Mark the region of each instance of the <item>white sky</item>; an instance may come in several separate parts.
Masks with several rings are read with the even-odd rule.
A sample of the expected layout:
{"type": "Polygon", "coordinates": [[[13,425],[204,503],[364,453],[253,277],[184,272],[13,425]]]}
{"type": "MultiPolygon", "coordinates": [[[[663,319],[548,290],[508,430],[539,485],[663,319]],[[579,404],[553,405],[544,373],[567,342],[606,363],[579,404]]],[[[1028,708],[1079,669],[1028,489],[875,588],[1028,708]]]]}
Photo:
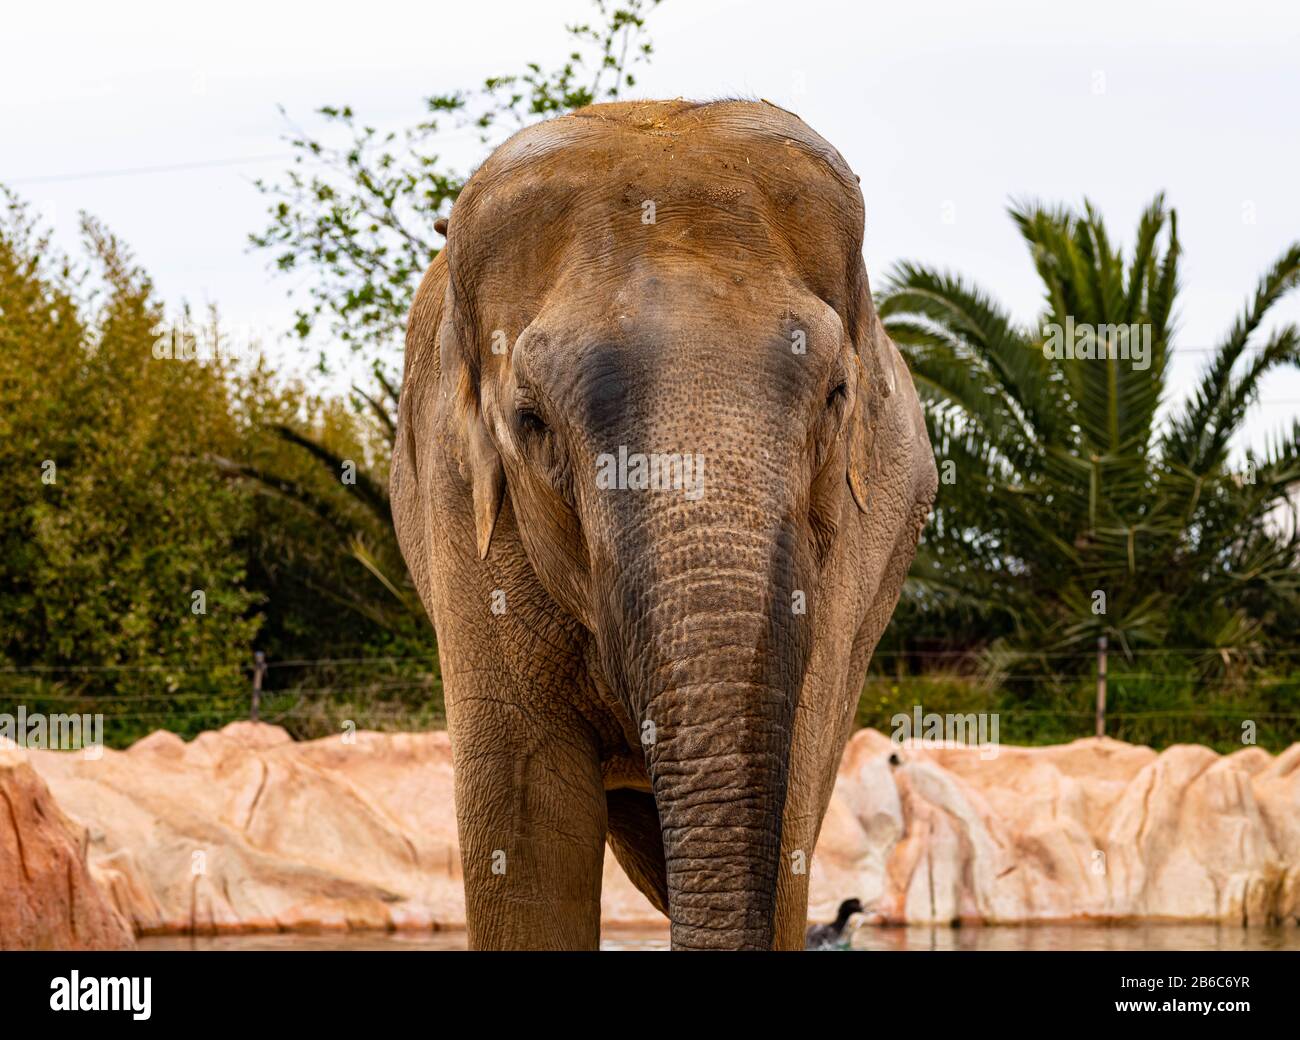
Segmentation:
{"type": "MultiPolygon", "coordinates": [[[[1260,276],[1300,231],[1300,5],[1253,2],[951,2],[834,3],[817,0],[667,0],[649,18],[656,59],[638,72],[644,97],[762,96],[796,112],[839,148],[861,179],[868,212],[866,258],[876,284],[897,259],[912,258],[962,271],[1028,321],[1039,309],[1039,284],[1004,206],[1012,196],[1078,203],[1086,192],[1106,216],[1112,236],[1129,246],[1140,210],[1162,187],[1177,210],[1185,263],[1174,389],[1181,394],[1242,306],[1260,276]]],[[[263,228],[265,204],[250,182],[285,168],[284,124],[277,103],[305,126],[321,103],[348,103],[375,126],[398,128],[418,119],[424,95],[477,85],[486,75],[513,72],[529,59],[550,65],[568,50],[563,24],[589,17],[586,0],[254,4],[234,0],[220,5],[45,3],[6,5],[0,29],[0,176],[38,208],[71,248],[78,209],[92,211],[129,243],[169,304],[217,302],[229,325],[262,329],[270,341],[293,320],[288,280],[268,272],[264,255],[246,250],[247,233],[263,228]],[[215,160],[247,160],[208,168],[79,176],[215,160]]],[[[1255,446],[1300,414],[1300,373],[1270,377],[1246,437],[1255,446]]],[[[472,136],[447,141],[462,168],[479,159],[472,136]]],[[[1274,323],[1300,320],[1299,292],[1275,311],[1274,323]]],[[[287,346],[271,351],[285,366],[308,360],[287,346]]]]}

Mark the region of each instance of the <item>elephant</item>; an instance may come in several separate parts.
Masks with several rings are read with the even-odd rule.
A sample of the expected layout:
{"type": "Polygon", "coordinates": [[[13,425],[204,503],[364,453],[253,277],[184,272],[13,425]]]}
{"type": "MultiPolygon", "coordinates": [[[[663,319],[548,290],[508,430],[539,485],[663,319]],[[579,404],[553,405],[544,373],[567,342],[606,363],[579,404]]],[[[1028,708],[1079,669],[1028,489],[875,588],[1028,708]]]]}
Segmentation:
{"type": "Polygon", "coordinates": [[[858,180],[839,153],[795,115],[766,101],[596,103],[523,129],[495,149],[467,181],[443,224],[445,244],[423,276],[410,309],[390,487],[398,542],[437,636],[452,749],[468,940],[471,949],[598,949],[602,873],[606,843],[629,878],[669,920],[673,949],[803,949],[810,863],[872,653],[894,610],[938,485],[917,390],[874,308],[863,258],[864,204],[858,180]]]}

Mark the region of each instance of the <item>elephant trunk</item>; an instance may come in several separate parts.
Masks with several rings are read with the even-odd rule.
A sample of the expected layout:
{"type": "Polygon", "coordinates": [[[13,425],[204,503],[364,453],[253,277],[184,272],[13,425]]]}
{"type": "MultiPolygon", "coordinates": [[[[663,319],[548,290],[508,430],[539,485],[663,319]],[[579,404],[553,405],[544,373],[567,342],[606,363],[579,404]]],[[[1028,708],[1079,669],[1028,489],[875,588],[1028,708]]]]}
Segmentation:
{"type": "Polygon", "coordinates": [[[649,717],[663,719],[650,770],[663,833],[673,946],[684,949],[767,949],[772,947],[777,880],[780,866],[781,819],[786,793],[791,712],[785,690],[746,680],[719,680],[662,690],[650,704],[649,717]]]}
{"type": "Polygon", "coordinates": [[[791,529],[741,532],[733,522],[724,530],[694,529],[686,540],[679,525],[670,525],[655,550],[657,563],[646,583],[622,602],[641,605],[629,654],[648,767],[663,834],[673,947],[684,949],[771,949],[794,709],[808,654],[808,620],[793,606],[798,552],[791,529]]]}

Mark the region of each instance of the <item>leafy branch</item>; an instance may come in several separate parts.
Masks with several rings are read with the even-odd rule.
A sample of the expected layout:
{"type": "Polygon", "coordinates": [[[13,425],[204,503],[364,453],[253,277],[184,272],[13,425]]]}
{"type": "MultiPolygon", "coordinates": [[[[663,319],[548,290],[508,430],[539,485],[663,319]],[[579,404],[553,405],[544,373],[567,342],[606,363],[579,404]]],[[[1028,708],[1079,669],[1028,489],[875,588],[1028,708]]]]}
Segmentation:
{"type": "MultiPolygon", "coordinates": [[[[350,105],[327,105],[316,111],[325,124],[322,136],[292,125],[286,139],[295,156],[280,180],[255,182],[270,203],[266,230],[249,236],[252,247],[271,253],[273,269],[284,275],[302,275],[307,301],[296,309],[295,332],[305,340],[321,325],[353,352],[364,352],[381,367],[396,364],[404,322],[419,278],[440,248],[433,234],[436,219],[445,214],[465,183],[466,174],[446,164],[439,153],[449,134],[472,133],[485,145],[528,123],[601,101],[616,100],[637,84],[633,68],[649,59],[654,49],[645,34],[646,16],[661,0],[594,0],[595,20],[565,27],[572,49],[556,66],[529,63],[521,73],[489,77],[477,89],[430,95],[423,100],[424,118],[406,129],[386,131],[363,121],[350,105]]],[[[328,370],[328,355],[322,349],[318,367],[328,370]]]]}

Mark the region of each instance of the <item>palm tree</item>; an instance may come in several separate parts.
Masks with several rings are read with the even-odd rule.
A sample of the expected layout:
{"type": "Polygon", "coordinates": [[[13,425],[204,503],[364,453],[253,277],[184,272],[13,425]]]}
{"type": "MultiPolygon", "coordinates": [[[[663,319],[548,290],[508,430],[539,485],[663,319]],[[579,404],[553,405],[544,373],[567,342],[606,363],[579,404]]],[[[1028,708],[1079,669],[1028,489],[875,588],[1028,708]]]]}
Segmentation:
{"type": "Polygon", "coordinates": [[[1006,634],[1002,644],[1025,656],[1077,653],[1105,635],[1127,652],[1139,645],[1216,648],[1226,654],[1261,645],[1293,622],[1300,606],[1300,538],[1289,490],[1300,478],[1300,422],[1260,455],[1231,463],[1228,443],[1247,415],[1266,372],[1300,361],[1300,333],[1290,324],[1264,336],[1260,328],[1269,309],[1300,280],[1300,242],[1289,247],[1263,278],[1244,311],[1214,351],[1194,393],[1158,422],[1173,341],[1179,258],[1176,215],[1159,195],[1141,218],[1129,259],[1111,244],[1100,215],[1086,202],[1082,213],[1022,203],[1010,208],[1045,288],[1045,308],[1034,326],[1020,326],[989,295],[960,277],[910,262],[897,265],[878,304],[883,321],[906,355],[924,403],[941,479],[938,503],[915,567],[910,592],[913,608],[958,605],[980,611],[1006,634]]]}

